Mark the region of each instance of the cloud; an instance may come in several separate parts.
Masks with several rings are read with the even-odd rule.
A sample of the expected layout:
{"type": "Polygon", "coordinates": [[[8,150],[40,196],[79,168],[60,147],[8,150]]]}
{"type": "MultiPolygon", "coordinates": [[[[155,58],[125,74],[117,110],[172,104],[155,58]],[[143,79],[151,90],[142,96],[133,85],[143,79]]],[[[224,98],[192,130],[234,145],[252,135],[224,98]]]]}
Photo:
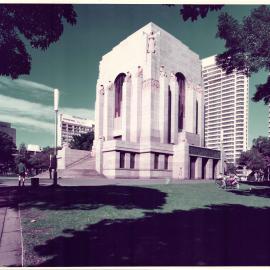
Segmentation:
{"type": "MultiPolygon", "coordinates": [[[[0,94],[0,121],[4,121],[12,123],[16,127],[23,129],[31,129],[34,131],[40,131],[42,130],[50,133],[54,133],[54,117],[53,104],[50,106],[35,102],[28,101],[12,97],[5,96],[0,94]]],[[[94,111],[89,109],[81,108],[77,108],[63,107],[59,112],[81,117],[86,118],[94,119],[94,111]]]]}
{"type": "Polygon", "coordinates": [[[22,79],[17,79],[13,80],[7,77],[2,77],[4,76],[0,77],[0,89],[7,88],[19,89],[23,91],[40,91],[53,92],[53,88],[49,86],[35,82],[22,79]]]}

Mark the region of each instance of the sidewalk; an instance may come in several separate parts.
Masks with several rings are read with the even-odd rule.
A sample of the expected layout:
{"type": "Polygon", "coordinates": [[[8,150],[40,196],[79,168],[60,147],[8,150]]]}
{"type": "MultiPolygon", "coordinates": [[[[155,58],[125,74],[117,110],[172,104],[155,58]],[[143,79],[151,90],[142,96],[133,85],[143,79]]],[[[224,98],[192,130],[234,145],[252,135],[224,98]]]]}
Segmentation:
{"type": "Polygon", "coordinates": [[[22,266],[22,258],[23,254],[22,247],[22,239],[20,219],[20,212],[17,205],[11,205],[9,200],[10,194],[5,197],[1,197],[1,203],[5,202],[4,206],[0,207],[0,267],[5,266],[22,266]]]}

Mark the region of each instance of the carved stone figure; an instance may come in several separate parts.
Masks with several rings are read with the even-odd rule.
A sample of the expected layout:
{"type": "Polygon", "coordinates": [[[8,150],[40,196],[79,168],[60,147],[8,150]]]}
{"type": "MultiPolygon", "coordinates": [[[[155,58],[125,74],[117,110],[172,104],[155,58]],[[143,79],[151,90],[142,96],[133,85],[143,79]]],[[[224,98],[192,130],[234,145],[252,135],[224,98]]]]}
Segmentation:
{"type": "Polygon", "coordinates": [[[145,34],[147,37],[147,53],[155,53],[156,49],[156,38],[159,34],[160,36],[160,32],[153,33],[155,32],[152,31],[148,34],[144,32],[142,33],[145,34]]]}

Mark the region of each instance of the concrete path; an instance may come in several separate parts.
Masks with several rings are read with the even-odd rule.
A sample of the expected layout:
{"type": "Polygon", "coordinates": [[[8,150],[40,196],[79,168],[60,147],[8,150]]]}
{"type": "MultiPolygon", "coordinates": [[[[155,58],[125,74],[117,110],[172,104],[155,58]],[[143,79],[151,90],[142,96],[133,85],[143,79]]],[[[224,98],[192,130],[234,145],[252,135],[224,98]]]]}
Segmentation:
{"type": "MultiPolygon", "coordinates": [[[[76,178],[70,179],[58,179],[58,183],[62,186],[88,186],[111,185],[142,185],[177,184],[185,184],[208,183],[214,183],[214,180],[187,180],[163,179],[110,179],[104,178],[102,179],[93,177],[88,179],[80,179],[76,178]]],[[[6,178],[2,177],[4,178],[0,178],[0,187],[10,186],[9,187],[18,185],[17,178],[6,178]]],[[[40,179],[40,185],[44,186],[53,184],[53,180],[47,179],[40,179]]],[[[25,185],[30,187],[31,183],[30,179],[27,179],[25,185]]]]}
{"type": "Polygon", "coordinates": [[[20,212],[17,205],[9,205],[9,198],[10,194],[7,196],[1,198],[0,216],[0,266],[23,266],[23,254],[22,235],[20,219],[20,212]]]}

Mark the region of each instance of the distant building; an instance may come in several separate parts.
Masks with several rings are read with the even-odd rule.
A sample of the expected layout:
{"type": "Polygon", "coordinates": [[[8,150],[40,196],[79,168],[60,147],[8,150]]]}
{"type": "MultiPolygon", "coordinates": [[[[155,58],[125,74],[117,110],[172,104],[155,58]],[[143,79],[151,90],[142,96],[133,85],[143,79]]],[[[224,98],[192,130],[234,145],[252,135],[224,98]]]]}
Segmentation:
{"type": "Polygon", "coordinates": [[[12,139],[15,145],[16,145],[16,129],[11,127],[11,124],[6,122],[0,122],[0,132],[2,132],[8,134],[12,139]]]}
{"type": "Polygon", "coordinates": [[[72,139],[74,135],[78,135],[89,132],[89,131],[94,130],[94,121],[87,119],[75,116],[73,116],[65,114],[59,114],[58,121],[58,129],[57,142],[58,146],[62,146],[66,144],[68,145],[69,143],[72,139]]]}
{"type": "Polygon", "coordinates": [[[205,98],[205,146],[214,149],[219,149],[221,142],[228,163],[236,163],[242,151],[246,151],[248,142],[248,108],[249,86],[249,81],[248,77],[239,72],[236,71],[229,75],[227,75],[220,67],[216,65],[215,56],[202,59],[202,74],[205,91],[204,100],[205,98]]]}
{"type": "Polygon", "coordinates": [[[39,145],[29,144],[27,146],[27,151],[31,153],[31,154],[35,154],[35,153],[43,151],[42,150],[42,149],[39,145]]]}

